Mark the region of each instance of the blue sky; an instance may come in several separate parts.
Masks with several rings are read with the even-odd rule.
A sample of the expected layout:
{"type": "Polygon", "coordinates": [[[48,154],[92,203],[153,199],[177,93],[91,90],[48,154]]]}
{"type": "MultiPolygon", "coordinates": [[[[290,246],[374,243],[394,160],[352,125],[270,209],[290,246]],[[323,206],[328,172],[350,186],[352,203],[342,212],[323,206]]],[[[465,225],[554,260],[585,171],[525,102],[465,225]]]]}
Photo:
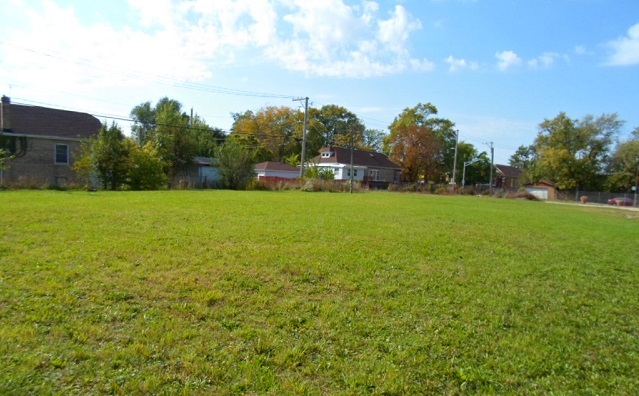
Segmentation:
{"type": "MultiPolygon", "coordinates": [[[[213,125],[227,130],[233,122],[229,113],[256,110],[267,105],[296,107],[295,97],[309,97],[313,106],[332,104],[344,106],[359,116],[369,128],[384,130],[404,108],[428,102],[438,106],[440,116],[455,122],[461,138],[485,152],[489,141],[494,143],[496,163],[506,163],[518,146],[532,144],[539,123],[564,111],[572,118],[616,112],[626,123],[620,138],[625,138],[639,123],[639,1],[631,0],[268,0],[147,0],[73,1],[3,0],[0,4],[0,93],[11,97],[13,101],[91,112],[110,122],[106,115],[127,118],[134,105],[168,96],[178,100],[213,125]]],[[[122,119],[118,122],[126,131],[130,124],[122,119]]]]}

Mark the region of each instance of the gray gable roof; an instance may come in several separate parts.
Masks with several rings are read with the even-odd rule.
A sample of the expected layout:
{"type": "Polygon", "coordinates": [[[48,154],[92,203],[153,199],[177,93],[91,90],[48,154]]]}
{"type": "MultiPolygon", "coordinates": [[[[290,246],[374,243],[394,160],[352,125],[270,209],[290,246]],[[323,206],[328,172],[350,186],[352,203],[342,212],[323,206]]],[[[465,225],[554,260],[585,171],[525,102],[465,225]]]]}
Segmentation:
{"type": "MultiPolygon", "coordinates": [[[[401,168],[382,153],[359,150],[353,150],[353,163],[357,166],[364,166],[368,168],[381,168],[401,170],[401,168]]],[[[332,147],[328,147],[320,149],[320,152],[331,152],[332,156],[327,158],[320,155],[314,158],[313,162],[318,164],[329,163],[336,163],[348,165],[350,164],[350,160],[351,152],[350,148],[332,147]]]]}
{"type": "Polygon", "coordinates": [[[274,171],[300,172],[299,168],[295,167],[291,165],[279,162],[270,161],[267,161],[256,164],[254,167],[255,170],[262,171],[269,170],[274,171]]]}
{"type": "Polygon", "coordinates": [[[9,107],[10,125],[10,129],[3,132],[8,133],[47,136],[66,138],[87,138],[98,134],[102,126],[99,120],[90,114],[56,109],[37,106],[19,105],[6,103],[9,107]]]}
{"type": "Polygon", "coordinates": [[[520,169],[512,166],[497,164],[494,165],[498,172],[509,178],[517,178],[521,175],[523,171],[520,169]]]}

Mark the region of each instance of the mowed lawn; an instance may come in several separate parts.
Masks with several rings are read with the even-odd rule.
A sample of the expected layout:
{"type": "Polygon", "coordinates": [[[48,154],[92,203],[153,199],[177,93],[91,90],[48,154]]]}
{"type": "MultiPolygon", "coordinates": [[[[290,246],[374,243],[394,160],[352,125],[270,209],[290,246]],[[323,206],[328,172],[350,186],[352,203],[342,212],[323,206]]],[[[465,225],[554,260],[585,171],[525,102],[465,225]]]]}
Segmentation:
{"type": "Polygon", "coordinates": [[[488,198],[387,193],[332,194],[328,193],[202,191],[108,192],[0,191],[0,395],[46,394],[374,394],[378,395],[427,394],[634,394],[639,388],[639,212],[488,198]]]}

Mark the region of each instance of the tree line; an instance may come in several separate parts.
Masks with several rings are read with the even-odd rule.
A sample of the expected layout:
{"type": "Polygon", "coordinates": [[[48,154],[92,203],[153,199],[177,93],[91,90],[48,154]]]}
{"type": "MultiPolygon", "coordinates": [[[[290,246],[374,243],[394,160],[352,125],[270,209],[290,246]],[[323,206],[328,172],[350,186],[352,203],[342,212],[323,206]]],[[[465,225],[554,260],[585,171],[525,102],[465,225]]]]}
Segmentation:
{"type": "Polygon", "coordinates": [[[617,114],[604,114],[598,117],[587,115],[580,119],[572,119],[563,111],[553,119],[546,119],[539,126],[539,132],[533,143],[528,146],[520,146],[516,152],[510,159],[510,164],[523,170],[523,182],[549,181],[562,190],[581,190],[621,192],[629,191],[639,183],[639,127],[635,128],[630,137],[624,141],[619,139],[620,131],[624,124],[617,114]]]}
{"type": "MultiPolygon", "coordinates": [[[[165,97],[156,103],[146,102],[134,107],[130,113],[134,123],[131,137],[126,137],[117,124],[104,125],[98,136],[85,143],[82,157],[75,164],[76,169],[87,176],[92,175],[104,189],[155,189],[170,185],[180,175],[192,168],[196,157],[216,158],[222,187],[241,188],[252,178],[254,163],[265,161],[278,161],[299,166],[301,156],[304,119],[304,110],[285,106],[269,106],[232,114],[233,123],[229,132],[208,125],[201,117],[184,112],[181,102],[165,97]]],[[[464,141],[458,141],[458,133],[452,120],[439,117],[437,107],[431,103],[419,104],[406,108],[394,118],[387,131],[368,128],[356,114],[341,106],[331,104],[308,109],[305,158],[314,158],[322,147],[335,146],[382,152],[402,168],[401,180],[410,183],[424,182],[443,183],[458,182],[465,162],[474,161],[466,170],[466,184],[488,183],[491,163],[487,153],[464,141]],[[456,180],[452,180],[454,168],[458,169],[456,180]]],[[[510,165],[523,169],[523,182],[550,181],[561,189],[603,188],[616,191],[628,189],[635,183],[639,157],[639,127],[627,142],[618,142],[619,129],[624,125],[615,114],[598,117],[587,116],[580,120],[572,120],[563,112],[556,117],[542,122],[535,142],[529,146],[521,146],[510,159],[510,165]]]]}
{"type": "MultiPolygon", "coordinates": [[[[196,157],[216,158],[219,169],[222,185],[228,188],[242,188],[252,176],[252,164],[263,161],[278,161],[299,166],[302,147],[304,114],[302,110],[285,106],[266,106],[258,110],[232,114],[233,124],[229,133],[208,125],[201,117],[184,112],[181,102],[164,97],[155,104],[145,102],[132,108],[131,115],[134,122],[131,137],[126,137],[118,124],[104,125],[97,137],[85,142],[81,156],[74,166],[79,173],[92,178],[105,189],[155,189],[170,185],[174,180],[193,166],[196,157]]],[[[456,135],[453,121],[437,117],[437,108],[429,103],[405,109],[394,121],[389,128],[390,133],[368,128],[358,116],[342,106],[330,105],[309,109],[306,139],[306,158],[314,158],[321,148],[329,146],[350,147],[360,150],[384,152],[403,168],[402,180],[409,182],[427,181],[444,182],[450,179],[452,173],[456,135]]],[[[466,178],[471,182],[481,180],[488,172],[489,163],[486,153],[480,153],[469,143],[459,142],[459,163],[469,159],[482,160],[466,178]]],[[[310,178],[314,168],[309,166],[310,178]]]]}

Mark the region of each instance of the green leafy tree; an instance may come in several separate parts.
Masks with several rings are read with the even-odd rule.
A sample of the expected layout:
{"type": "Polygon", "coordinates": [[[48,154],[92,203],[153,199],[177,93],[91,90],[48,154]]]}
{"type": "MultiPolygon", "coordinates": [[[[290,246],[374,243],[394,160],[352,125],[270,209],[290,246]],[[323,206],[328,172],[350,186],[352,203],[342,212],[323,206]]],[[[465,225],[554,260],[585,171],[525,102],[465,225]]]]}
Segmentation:
{"type": "Polygon", "coordinates": [[[114,123],[109,126],[103,124],[98,136],[83,142],[80,156],[73,166],[74,170],[88,179],[94,176],[104,189],[116,190],[122,188],[125,182],[127,173],[130,166],[129,159],[129,147],[125,141],[125,137],[121,129],[114,123]]]}
{"type": "Polygon", "coordinates": [[[231,133],[257,149],[263,149],[271,155],[260,154],[262,160],[275,160],[280,161],[293,154],[299,154],[301,150],[301,141],[303,125],[303,113],[286,106],[267,106],[255,112],[249,110],[243,113],[233,113],[234,122],[231,133]]]}
{"type": "Polygon", "coordinates": [[[159,104],[156,110],[156,118],[157,124],[155,129],[150,133],[151,139],[161,158],[166,165],[165,171],[169,181],[182,172],[186,171],[194,162],[194,158],[197,151],[196,143],[191,134],[189,127],[189,117],[185,114],[181,112],[181,105],[177,102],[171,101],[167,101],[159,104]]]}
{"type": "Polygon", "coordinates": [[[176,100],[165,97],[159,100],[154,107],[149,101],[134,107],[131,113],[134,123],[132,130],[137,142],[143,147],[147,142],[152,142],[165,166],[165,172],[170,183],[176,175],[187,171],[193,165],[195,156],[211,157],[218,143],[225,138],[223,131],[210,127],[198,116],[191,117],[182,111],[182,104],[176,100]]]}
{"type": "Polygon", "coordinates": [[[485,184],[489,183],[490,177],[490,167],[491,165],[489,155],[485,152],[481,152],[474,157],[477,161],[469,165],[466,169],[466,175],[465,184],[466,186],[480,184],[485,184]]]}
{"type": "Polygon", "coordinates": [[[533,145],[527,146],[521,145],[513,155],[509,159],[509,165],[523,170],[530,168],[533,164],[535,157],[535,148],[533,145]]]}
{"type": "Polygon", "coordinates": [[[223,187],[234,190],[243,189],[254,176],[254,170],[255,158],[252,150],[251,150],[235,138],[228,138],[223,145],[218,146],[215,152],[218,162],[218,166],[220,174],[220,181],[223,187]]]}
{"type": "Polygon", "coordinates": [[[330,180],[334,180],[335,175],[333,170],[325,167],[320,167],[316,164],[313,164],[305,169],[305,178],[311,179],[330,180]]]}
{"type": "Polygon", "coordinates": [[[140,145],[144,146],[148,139],[148,134],[156,128],[156,110],[152,105],[150,101],[147,101],[133,108],[130,114],[134,121],[134,125],[132,127],[132,134],[140,145]]]}
{"type": "Polygon", "coordinates": [[[194,140],[195,148],[195,156],[213,158],[215,150],[218,145],[224,142],[226,135],[222,129],[209,127],[202,119],[197,116],[196,115],[192,121],[191,133],[194,140]]]}
{"type": "Polygon", "coordinates": [[[148,142],[142,147],[138,145],[133,139],[127,139],[127,143],[129,147],[130,158],[129,160],[130,166],[127,175],[127,184],[130,189],[135,190],[156,190],[167,184],[167,177],[164,171],[164,164],[157,149],[154,147],[153,142],[148,142]]]}
{"type": "Polygon", "coordinates": [[[129,147],[125,142],[125,138],[121,129],[114,122],[108,127],[104,124],[92,146],[91,151],[91,155],[94,169],[104,189],[116,190],[121,188],[125,181],[129,166],[129,147]]]}
{"type": "Polygon", "coordinates": [[[384,140],[387,135],[386,133],[380,130],[376,129],[365,129],[362,136],[363,140],[361,148],[367,150],[378,152],[382,152],[383,148],[384,140]]]}
{"type": "Polygon", "coordinates": [[[546,120],[540,124],[540,130],[534,144],[535,151],[538,155],[535,165],[534,174],[535,178],[551,181],[560,189],[597,189],[601,187],[604,173],[609,161],[612,144],[624,121],[618,120],[616,114],[603,115],[597,118],[589,114],[580,120],[572,120],[563,112],[551,120],[546,120]]]}
{"type": "MultiPolygon", "coordinates": [[[[290,165],[295,166],[300,165],[301,161],[300,154],[291,154],[291,155],[285,158],[284,158],[282,162],[290,165]]],[[[262,161],[257,161],[260,162],[262,161]]]]}
{"type": "Polygon", "coordinates": [[[632,137],[626,141],[618,145],[612,157],[610,165],[610,175],[606,183],[606,189],[610,191],[628,191],[634,186],[639,185],[639,128],[635,128],[632,137]]]}
{"type": "Polygon", "coordinates": [[[333,145],[343,147],[350,147],[352,141],[356,149],[361,149],[366,146],[364,136],[365,127],[363,123],[354,113],[343,107],[335,105],[325,105],[318,110],[312,113],[313,118],[316,123],[316,132],[323,136],[323,146],[329,146],[333,145]]]}
{"type": "Polygon", "coordinates": [[[513,155],[509,158],[509,165],[518,168],[522,170],[522,174],[519,180],[524,183],[535,181],[535,173],[537,156],[535,146],[531,145],[527,146],[521,145],[513,155]]]}

